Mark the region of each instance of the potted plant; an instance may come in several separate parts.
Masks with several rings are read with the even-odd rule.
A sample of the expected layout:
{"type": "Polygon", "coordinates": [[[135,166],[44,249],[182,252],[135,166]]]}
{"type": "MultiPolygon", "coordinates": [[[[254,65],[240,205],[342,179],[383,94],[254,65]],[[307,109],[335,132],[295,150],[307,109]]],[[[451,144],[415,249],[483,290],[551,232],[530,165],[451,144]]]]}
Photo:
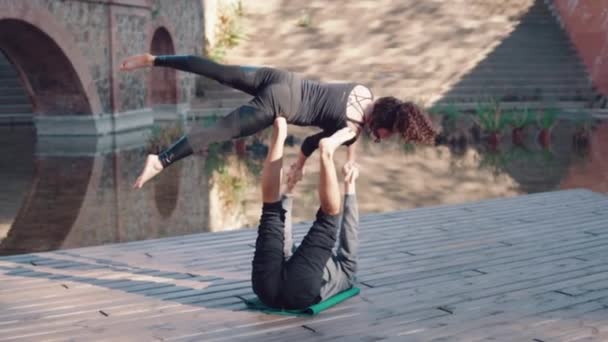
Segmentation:
{"type": "Polygon", "coordinates": [[[551,143],[551,131],[557,122],[558,115],[559,113],[557,109],[553,108],[548,109],[540,110],[537,117],[537,125],[539,126],[540,130],[537,137],[538,142],[543,148],[548,149],[551,143]]]}
{"type": "Polygon", "coordinates": [[[507,122],[499,102],[493,100],[487,103],[479,103],[475,112],[474,118],[475,122],[479,125],[486,135],[486,140],[490,148],[494,150],[497,150],[500,140],[500,133],[507,122]]]}
{"type": "Polygon", "coordinates": [[[522,110],[513,110],[509,111],[507,117],[508,121],[512,128],[512,141],[514,145],[519,146],[523,146],[525,138],[525,129],[533,120],[533,116],[531,111],[526,107],[522,110]]]}

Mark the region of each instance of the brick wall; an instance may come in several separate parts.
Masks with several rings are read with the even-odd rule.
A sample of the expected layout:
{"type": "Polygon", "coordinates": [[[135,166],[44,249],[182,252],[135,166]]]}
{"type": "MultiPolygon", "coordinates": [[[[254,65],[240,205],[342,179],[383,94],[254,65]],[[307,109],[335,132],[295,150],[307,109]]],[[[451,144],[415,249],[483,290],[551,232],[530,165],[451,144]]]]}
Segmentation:
{"type": "Polygon", "coordinates": [[[577,49],[584,63],[587,67],[597,89],[604,95],[608,95],[608,0],[554,0],[554,6],[561,20],[563,25],[577,49]]]}

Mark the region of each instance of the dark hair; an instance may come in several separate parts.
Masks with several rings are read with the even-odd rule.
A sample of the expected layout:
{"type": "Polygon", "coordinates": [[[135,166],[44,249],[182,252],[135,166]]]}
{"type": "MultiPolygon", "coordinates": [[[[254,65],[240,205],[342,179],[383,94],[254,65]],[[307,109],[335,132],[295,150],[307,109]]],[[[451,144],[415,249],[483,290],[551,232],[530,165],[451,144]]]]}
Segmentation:
{"type": "Polygon", "coordinates": [[[429,144],[435,144],[437,133],[428,115],[417,105],[411,102],[404,102],[394,97],[380,97],[375,102],[371,116],[368,122],[368,128],[370,132],[374,132],[378,129],[383,128],[399,134],[406,142],[429,144]]]}

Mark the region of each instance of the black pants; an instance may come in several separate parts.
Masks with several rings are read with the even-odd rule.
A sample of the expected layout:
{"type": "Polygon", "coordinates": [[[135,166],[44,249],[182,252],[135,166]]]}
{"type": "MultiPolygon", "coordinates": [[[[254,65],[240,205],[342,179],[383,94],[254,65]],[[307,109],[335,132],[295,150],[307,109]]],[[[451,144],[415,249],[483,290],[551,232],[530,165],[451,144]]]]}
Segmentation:
{"type": "Polygon", "coordinates": [[[335,244],[339,215],[327,215],[319,209],[314,223],[300,245],[289,260],[285,261],[284,256],[284,232],[285,212],[280,201],[275,203],[264,203],[259,227],[255,253],[252,265],[252,281],[253,291],[264,304],[274,308],[291,309],[301,309],[320,302],[320,290],[323,285],[323,270],[332,253],[332,249],[335,244]]]}
{"type": "Polygon", "coordinates": [[[210,143],[221,142],[252,135],[272,125],[277,115],[284,115],[297,112],[300,105],[301,84],[299,79],[292,73],[282,70],[267,67],[253,68],[220,64],[206,58],[195,56],[181,56],[157,56],[155,60],[155,66],[171,67],[175,69],[198,74],[207,77],[225,85],[254,96],[250,102],[237,108],[225,116],[221,118],[211,127],[193,126],[188,135],[189,143],[194,151],[204,150],[210,143]]]}

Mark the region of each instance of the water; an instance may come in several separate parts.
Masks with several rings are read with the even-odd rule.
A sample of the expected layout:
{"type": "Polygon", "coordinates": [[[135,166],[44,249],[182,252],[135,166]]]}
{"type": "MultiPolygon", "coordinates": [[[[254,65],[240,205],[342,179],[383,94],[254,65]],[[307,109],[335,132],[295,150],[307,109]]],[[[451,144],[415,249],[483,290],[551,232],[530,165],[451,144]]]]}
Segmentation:
{"type": "MultiPolygon", "coordinates": [[[[32,127],[1,127],[0,162],[0,239],[0,254],[11,254],[87,246],[255,226],[260,214],[259,172],[267,148],[264,143],[269,131],[241,143],[213,146],[206,157],[194,156],[173,165],[139,191],[130,189],[151,146],[150,131],[132,132],[127,136],[71,141],[36,137],[32,127]]],[[[500,137],[484,134],[474,127],[454,127],[445,134],[440,147],[414,147],[393,141],[376,144],[366,141],[359,146],[359,160],[362,172],[358,186],[361,213],[384,212],[431,205],[450,204],[560,189],[583,188],[608,194],[608,123],[597,122],[581,130],[580,125],[563,121],[556,124],[547,136],[535,127],[514,133],[504,128],[500,137]]],[[[311,220],[318,206],[316,191],[319,164],[316,154],[308,161],[306,178],[296,187],[294,221],[311,220]]],[[[289,127],[296,143],[286,149],[285,167],[295,160],[299,149],[297,143],[310,131],[289,127]]],[[[346,156],[343,149],[335,156],[339,168],[346,156]]]]}

